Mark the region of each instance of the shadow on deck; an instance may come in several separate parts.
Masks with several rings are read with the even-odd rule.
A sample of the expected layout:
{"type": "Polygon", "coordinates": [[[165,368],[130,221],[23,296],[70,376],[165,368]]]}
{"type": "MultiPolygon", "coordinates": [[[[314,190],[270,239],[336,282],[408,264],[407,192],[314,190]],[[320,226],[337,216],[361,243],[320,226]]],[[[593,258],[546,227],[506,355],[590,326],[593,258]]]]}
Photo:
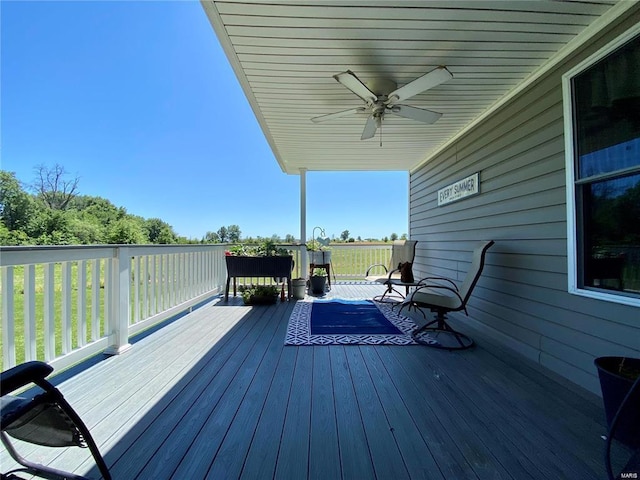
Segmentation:
{"type": "MultiPolygon", "coordinates": [[[[558,383],[527,362],[494,350],[477,338],[478,346],[471,351],[449,352],[421,346],[283,346],[286,329],[294,301],[267,307],[244,307],[237,298],[227,303],[214,301],[138,341],[128,353],[99,362],[58,386],[88,424],[115,479],[262,479],[266,478],[379,479],[423,478],[434,479],[500,478],[511,479],[600,479],[605,477],[602,459],[604,421],[599,399],[585,391],[558,383]]],[[[55,454],[33,451],[39,461],[98,476],[85,451],[58,450],[55,454]]],[[[345,298],[372,298],[381,288],[368,285],[336,285],[330,295],[345,298]]]]}

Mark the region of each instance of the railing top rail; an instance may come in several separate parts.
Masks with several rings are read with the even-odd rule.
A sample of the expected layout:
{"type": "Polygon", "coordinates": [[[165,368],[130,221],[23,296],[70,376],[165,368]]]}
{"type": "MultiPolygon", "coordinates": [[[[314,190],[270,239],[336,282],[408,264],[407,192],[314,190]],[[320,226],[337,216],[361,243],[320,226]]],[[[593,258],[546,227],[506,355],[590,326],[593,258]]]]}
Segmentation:
{"type": "Polygon", "coordinates": [[[151,255],[211,251],[220,251],[225,249],[224,244],[180,244],[178,245],[84,245],[62,246],[8,246],[0,248],[0,267],[35,264],[110,258],[117,256],[118,249],[126,248],[131,256],[151,255]]]}

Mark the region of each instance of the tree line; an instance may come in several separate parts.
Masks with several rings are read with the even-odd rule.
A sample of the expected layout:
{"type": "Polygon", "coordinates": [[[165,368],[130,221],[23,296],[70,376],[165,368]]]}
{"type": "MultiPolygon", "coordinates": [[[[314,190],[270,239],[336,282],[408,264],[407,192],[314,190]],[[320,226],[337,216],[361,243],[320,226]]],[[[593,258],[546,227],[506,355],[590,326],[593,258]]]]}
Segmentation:
{"type": "MultiPolygon", "coordinates": [[[[79,194],[79,178],[70,176],[64,168],[57,164],[52,167],[41,165],[36,168],[33,182],[29,184],[22,183],[13,172],[0,170],[0,245],[67,245],[90,244],[184,244],[207,243],[257,243],[268,239],[276,243],[298,243],[299,239],[290,233],[282,237],[276,234],[269,237],[243,237],[239,225],[222,226],[216,231],[208,231],[201,239],[191,239],[177,234],[171,225],[159,218],[146,218],[128,213],[124,207],[119,207],[102,197],[79,194]]],[[[353,238],[348,230],[344,230],[339,237],[332,240],[337,242],[376,241],[372,239],[353,238]]],[[[383,237],[383,241],[394,240],[407,237],[392,233],[390,237],[383,237]]]]}

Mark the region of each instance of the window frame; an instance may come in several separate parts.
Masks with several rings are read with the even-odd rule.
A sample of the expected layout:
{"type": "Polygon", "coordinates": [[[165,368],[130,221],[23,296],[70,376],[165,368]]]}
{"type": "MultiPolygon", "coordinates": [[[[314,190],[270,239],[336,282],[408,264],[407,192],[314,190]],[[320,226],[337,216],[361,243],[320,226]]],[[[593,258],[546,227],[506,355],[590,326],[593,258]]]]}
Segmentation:
{"type": "MultiPolygon", "coordinates": [[[[579,224],[578,219],[579,210],[578,198],[579,194],[577,187],[581,184],[592,183],[596,178],[576,180],[576,172],[574,114],[572,82],[573,78],[589,69],[599,61],[628,42],[640,35],[640,24],[637,24],[584,60],[565,73],[562,77],[565,149],[566,193],[567,217],[567,265],[568,293],[605,301],[640,307],[640,298],[622,292],[618,293],[592,288],[584,288],[579,286],[579,267],[578,244],[581,240],[581,236],[578,231],[579,224]]],[[[603,179],[611,174],[602,174],[603,179]]],[[[636,170],[635,166],[628,170],[636,170]]]]}

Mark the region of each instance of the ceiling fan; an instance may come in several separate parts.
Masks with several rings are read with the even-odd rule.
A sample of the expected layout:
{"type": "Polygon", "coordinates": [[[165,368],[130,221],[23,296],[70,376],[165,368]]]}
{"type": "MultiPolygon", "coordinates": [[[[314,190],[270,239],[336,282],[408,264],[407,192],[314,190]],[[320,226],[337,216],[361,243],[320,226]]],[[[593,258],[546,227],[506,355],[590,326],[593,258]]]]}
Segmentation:
{"type": "Polygon", "coordinates": [[[385,114],[389,113],[428,124],[436,122],[443,114],[425,109],[399,104],[399,103],[449,80],[454,77],[445,67],[441,66],[399,88],[396,83],[390,80],[381,79],[370,81],[366,85],[350,70],[333,76],[337,81],[361,98],[365,102],[366,106],[351,109],[312,118],[313,123],[320,123],[356,113],[370,112],[360,140],[370,139],[375,136],[377,129],[381,127],[385,114]]]}

